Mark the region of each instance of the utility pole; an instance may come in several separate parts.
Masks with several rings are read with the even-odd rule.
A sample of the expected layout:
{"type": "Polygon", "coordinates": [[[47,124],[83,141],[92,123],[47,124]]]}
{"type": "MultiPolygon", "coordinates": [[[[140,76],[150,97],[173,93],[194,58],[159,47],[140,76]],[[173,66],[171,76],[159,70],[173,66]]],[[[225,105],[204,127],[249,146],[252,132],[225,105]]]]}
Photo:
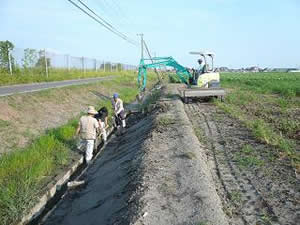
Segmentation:
{"type": "Polygon", "coordinates": [[[67,60],[67,68],[69,72],[70,70],[70,55],[67,54],[66,56],[67,60]]]}
{"type": "Polygon", "coordinates": [[[9,67],[10,75],[12,75],[12,68],[11,55],[9,47],[7,48],[8,50],[8,57],[9,67]]]}
{"type": "Polygon", "coordinates": [[[48,74],[48,68],[47,55],[46,56],[47,53],[45,48],[44,50],[44,55],[45,65],[46,75],[47,79],[49,75],[48,74]]]}
{"type": "Polygon", "coordinates": [[[141,37],[141,59],[144,59],[144,53],[143,55],[144,51],[144,39],[143,41],[144,34],[142,33],[140,34],[136,34],[141,37]]]}

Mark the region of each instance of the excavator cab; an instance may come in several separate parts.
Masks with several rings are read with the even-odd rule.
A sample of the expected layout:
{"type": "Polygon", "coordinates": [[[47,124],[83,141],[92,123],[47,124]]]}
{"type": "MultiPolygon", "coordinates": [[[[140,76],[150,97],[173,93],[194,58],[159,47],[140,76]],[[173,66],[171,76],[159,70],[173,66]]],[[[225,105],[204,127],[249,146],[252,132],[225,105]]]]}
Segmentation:
{"type": "Polygon", "coordinates": [[[196,78],[196,85],[199,87],[207,88],[214,87],[220,87],[220,77],[219,73],[215,72],[214,67],[214,58],[215,54],[211,52],[190,52],[190,54],[197,55],[199,55],[200,58],[204,63],[203,69],[200,71],[196,71],[196,73],[199,73],[195,76],[196,78]]]}

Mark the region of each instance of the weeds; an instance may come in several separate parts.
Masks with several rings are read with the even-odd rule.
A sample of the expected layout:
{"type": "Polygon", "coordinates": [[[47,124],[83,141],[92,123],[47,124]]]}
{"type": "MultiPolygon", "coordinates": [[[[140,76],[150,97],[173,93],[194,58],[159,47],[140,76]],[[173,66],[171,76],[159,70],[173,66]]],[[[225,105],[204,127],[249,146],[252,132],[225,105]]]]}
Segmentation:
{"type": "Polygon", "coordinates": [[[233,191],[229,193],[229,197],[232,201],[234,204],[238,205],[242,203],[242,195],[240,191],[236,190],[233,191]]]}
{"type": "Polygon", "coordinates": [[[160,90],[156,90],[152,92],[149,97],[145,99],[145,100],[141,106],[141,110],[144,111],[149,111],[149,109],[150,105],[155,103],[160,97],[161,96],[161,92],[160,90]]]}
{"type": "Polygon", "coordinates": [[[208,222],[204,221],[205,222],[199,222],[198,225],[208,225],[208,222]]]}
{"type": "Polygon", "coordinates": [[[7,127],[11,124],[9,122],[4,120],[0,119],[0,127],[5,128],[3,127],[7,127]]]}
{"type": "Polygon", "coordinates": [[[0,216],[1,220],[0,224],[11,224],[18,219],[20,219],[24,212],[35,203],[38,197],[39,187],[42,183],[43,178],[50,175],[53,170],[58,166],[67,165],[69,157],[69,152],[66,146],[58,140],[56,136],[50,134],[41,137],[30,146],[25,149],[4,155],[0,159],[0,187],[1,185],[0,194],[0,216]]]}
{"type": "Polygon", "coordinates": [[[169,116],[164,116],[160,117],[158,121],[158,125],[163,127],[168,126],[174,124],[175,124],[175,120],[169,116]]]}
{"type": "Polygon", "coordinates": [[[207,144],[208,142],[208,141],[204,132],[201,128],[197,127],[194,126],[194,131],[199,141],[203,143],[203,144],[207,144]]]}
{"type": "MultiPolygon", "coordinates": [[[[295,144],[292,139],[300,128],[300,122],[297,116],[299,109],[299,102],[295,96],[300,96],[300,74],[273,73],[239,74],[221,74],[222,85],[231,89],[230,93],[226,97],[225,103],[216,101],[217,106],[227,113],[243,122],[252,132],[255,137],[263,143],[274,146],[285,154],[291,160],[291,164],[297,167],[300,163],[300,157],[295,148],[295,144]]],[[[241,161],[241,165],[261,164],[253,156],[249,156],[241,161]]]]}
{"type": "Polygon", "coordinates": [[[238,165],[241,167],[251,167],[258,166],[258,167],[262,165],[263,165],[263,161],[259,159],[255,156],[242,156],[238,158],[238,165]]]}
{"type": "Polygon", "coordinates": [[[235,155],[235,159],[240,167],[249,167],[247,168],[254,167],[259,167],[263,165],[264,163],[264,161],[263,161],[257,157],[254,149],[249,145],[245,145],[241,150],[241,151],[236,153],[235,155]]]}
{"type": "Polygon", "coordinates": [[[272,224],[272,220],[271,217],[266,214],[265,214],[261,216],[262,223],[265,225],[271,225],[272,224]]]}

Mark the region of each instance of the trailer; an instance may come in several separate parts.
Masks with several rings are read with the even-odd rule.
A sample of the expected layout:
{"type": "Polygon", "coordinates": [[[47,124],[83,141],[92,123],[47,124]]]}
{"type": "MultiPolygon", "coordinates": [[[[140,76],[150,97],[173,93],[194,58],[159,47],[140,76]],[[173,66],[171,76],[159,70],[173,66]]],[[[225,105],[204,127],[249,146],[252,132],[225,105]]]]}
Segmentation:
{"type": "Polygon", "coordinates": [[[213,97],[221,99],[221,101],[223,101],[225,97],[225,90],[221,88],[203,88],[195,86],[196,87],[186,88],[179,88],[178,90],[182,99],[184,103],[188,103],[190,99],[201,98],[213,97]]]}

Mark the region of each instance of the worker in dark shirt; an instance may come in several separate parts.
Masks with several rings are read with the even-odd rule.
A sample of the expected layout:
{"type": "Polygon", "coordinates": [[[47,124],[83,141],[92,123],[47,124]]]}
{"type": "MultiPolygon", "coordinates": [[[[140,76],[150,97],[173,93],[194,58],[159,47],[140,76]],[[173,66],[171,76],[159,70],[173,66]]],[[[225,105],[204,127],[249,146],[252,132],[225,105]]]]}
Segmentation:
{"type": "Polygon", "coordinates": [[[106,129],[109,127],[108,122],[108,111],[106,107],[102,107],[102,108],[98,110],[98,114],[96,115],[95,116],[95,117],[99,123],[100,131],[100,136],[102,136],[104,142],[108,141],[107,140],[107,134],[106,129]]]}

